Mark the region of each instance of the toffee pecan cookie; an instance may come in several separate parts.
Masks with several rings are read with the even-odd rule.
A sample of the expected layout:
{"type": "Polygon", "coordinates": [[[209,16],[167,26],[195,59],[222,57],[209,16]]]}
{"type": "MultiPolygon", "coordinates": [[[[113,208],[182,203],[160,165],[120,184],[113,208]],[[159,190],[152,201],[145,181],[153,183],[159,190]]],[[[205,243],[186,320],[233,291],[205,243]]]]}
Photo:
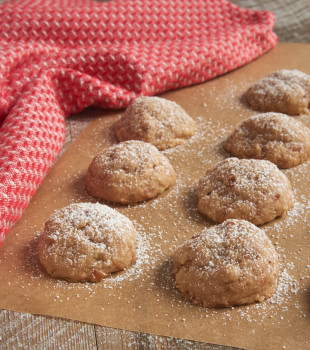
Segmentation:
{"type": "Polygon", "coordinates": [[[127,108],[123,117],[115,124],[115,133],[119,141],[132,140],[139,140],[153,144],[160,150],[164,150],[168,148],[174,147],[182,143],[193,135],[195,131],[195,124],[191,117],[184,111],[180,105],[172,101],[157,97],[139,97],[127,108]]]}
{"type": "Polygon", "coordinates": [[[283,69],[275,72],[253,84],[246,93],[246,98],[251,107],[257,110],[269,112],[270,111],[284,113],[290,115],[310,114],[310,75],[309,75],[298,70],[287,70],[283,69]]]}
{"type": "Polygon", "coordinates": [[[233,158],[228,158],[216,164],[212,169],[208,170],[205,176],[200,179],[197,191],[198,197],[198,210],[215,222],[222,222],[228,219],[242,219],[247,220],[257,225],[260,225],[270,221],[283,214],[293,207],[293,194],[290,182],[283,172],[278,169],[276,165],[266,160],[253,160],[233,158]]]}
{"type": "Polygon", "coordinates": [[[301,122],[284,114],[270,113],[257,114],[243,121],[227,139],[224,144],[224,148],[234,156],[240,158],[249,158],[269,160],[281,168],[288,168],[293,167],[304,162],[310,158],[310,129],[301,122]]]}
{"type": "Polygon", "coordinates": [[[273,295],[276,288],[279,272],[278,255],[265,232],[249,222],[242,220],[228,220],[219,225],[204,229],[201,233],[188,240],[177,249],[174,255],[174,267],[175,285],[182,295],[194,303],[206,307],[227,307],[264,301],[273,295]]]}
{"type": "Polygon", "coordinates": [[[150,199],[157,196],[175,183],[176,176],[173,168],[168,159],[162,154],[158,150],[155,146],[145,142],[133,140],[124,142],[107,148],[95,156],[88,169],[86,177],[86,188],[89,193],[95,197],[103,199],[107,201],[125,204],[139,202],[150,199]]]}
{"type": "Polygon", "coordinates": [[[38,248],[40,262],[51,276],[74,282],[98,282],[111,273],[125,269],[134,263],[136,259],[136,231],[131,221],[126,217],[108,206],[97,203],[77,203],[68,206],[55,212],[46,222],[44,231],[40,237],[38,248]]]}

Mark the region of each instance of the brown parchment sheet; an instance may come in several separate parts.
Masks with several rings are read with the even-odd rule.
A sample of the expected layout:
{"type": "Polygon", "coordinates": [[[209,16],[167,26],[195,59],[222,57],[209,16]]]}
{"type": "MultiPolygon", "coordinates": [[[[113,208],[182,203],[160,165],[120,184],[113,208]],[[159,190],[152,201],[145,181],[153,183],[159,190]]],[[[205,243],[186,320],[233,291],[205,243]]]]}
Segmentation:
{"type": "MultiPolygon", "coordinates": [[[[255,61],[233,72],[205,83],[179,90],[166,93],[161,96],[178,102],[196,121],[197,131],[193,137],[182,145],[163,152],[170,160],[177,174],[177,182],[175,186],[158,197],[145,203],[129,206],[110,205],[133,220],[138,232],[138,259],[136,265],[97,284],[70,283],[53,279],[46,274],[38,261],[37,242],[45,221],[53,211],[73,202],[97,201],[86,193],[84,186],[85,174],[92,157],[104,147],[116,143],[112,127],[123,111],[109,111],[87,110],[82,113],[94,114],[94,119],[50,171],[21,218],[8,235],[0,251],[0,308],[16,311],[61,317],[112,327],[251,349],[309,349],[310,320],[309,273],[310,213],[309,162],[285,171],[293,186],[296,206],[286,215],[262,227],[275,245],[281,257],[281,274],[277,291],[271,299],[263,303],[225,309],[207,309],[195,306],[180,296],[173,284],[171,258],[176,247],[184,241],[212,223],[197,211],[196,189],[198,181],[213,164],[229,156],[222,148],[222,142],[238,123],[254,113],[245,103],[242,96],[251,83],[278,69],[299,69],[310,74],[310,44],[278,44],[276,48],[255,61]]],[[[310,116],[297,117],[310,127],[310,116]]]]}

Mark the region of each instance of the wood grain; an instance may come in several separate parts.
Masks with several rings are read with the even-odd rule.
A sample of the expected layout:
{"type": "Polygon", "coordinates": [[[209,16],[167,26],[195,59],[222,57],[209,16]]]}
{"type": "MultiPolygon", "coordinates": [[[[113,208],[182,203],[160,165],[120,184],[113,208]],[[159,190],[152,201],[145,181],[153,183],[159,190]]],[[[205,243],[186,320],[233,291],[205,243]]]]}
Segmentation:
{"type": "Polygon", "coordinates": [[[12,350],[19,349],[30,349],[35,350],[48,349],[96,349],[96,334],[94,325],[87,324],[80,322],[37,315],[24,314],[1,309],[0,316],[0,349],[8,349],[12,350]]]}
{"type": "Polygon", "coordinates": [[[104,350],[140,350],[144,349],[173,350],[184,350],[188,349],[197,350],[232,350],[236,348],[212,344],[208,344],[191,341],[160,336],[143,333],[122,330],[88,324],[76,321],[37,315],[24,314],[7,310],[0,310],[0,350],[15,350],[19,349],[26,350],[40,350],[82,349],[89,350],[93,349],[104,350]]]}

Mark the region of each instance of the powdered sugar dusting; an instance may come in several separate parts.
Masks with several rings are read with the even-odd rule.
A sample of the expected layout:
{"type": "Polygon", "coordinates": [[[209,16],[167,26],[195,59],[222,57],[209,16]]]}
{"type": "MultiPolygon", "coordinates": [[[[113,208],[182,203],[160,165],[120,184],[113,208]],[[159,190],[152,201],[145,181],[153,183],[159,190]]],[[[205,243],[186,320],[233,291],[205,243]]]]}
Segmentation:
{"type": "Polygon", "coordinates": [[[209,217],[216,222],[221,222],[228,218],[238,218],[245,219],[255,224],[261,224],[271,221],[277,216],[281,215],[291,208],[293,203],[293,196],[290,183],[284,174],[271,162],[262,160],[253,160],[233,158],[228,158],[216,164],[213,168],[208,171],[204,177],[200,179],[197,193],[199,198],[198,207],[199,211],[209,217]]]}
{"type": "Polygon", "coordinates": [[[165,159],[158,151],[156,147],[150,144],[139,141],[129,141],[118,144],[106,149],[95,157],[94,160],[97,171],[100,173],[110,172],[111,175],[115,176],[119,173],[126,173],[126,176],[134,178],[140,172],[150,163],[160,160],[163,164],[167,163],[165,159]]]}
{"type": "MultiPolygon", "coordinates": [[[[220,339],[224,339],[229,332],[244,332],[249,335],[279,327],[294,327],[292,320],[308,322],[309,315],[301,300],[306,296],[309,284],[309,271],[310,261],[305,257],[310,238],[309,229],[309,162],[283,172],[290,180],[294,189],[295,205],[286,215],[262,227],[271,240],[280,256],[281,261],[279,282],[275,293],[272,298],[262,303],[225,309],[209,309],[196,306],[181,297],[174,285],[172,270],[172,255],[179,245],[206,227],[215,225],[198,212],[196,191],[199,179],[204,176],[207,170],[230,155],[223,149],[223,142],[239,121],[253,113],[241,107],[236,94],[238,87],[228,86],[221,97],[217,89],[211,87],[210,91],[206,89],[196,96],[200,104],[204,103],[195,119],[197,129],[195,135],[181,145],[164,151],[163,154],[169,159],[177,173],[176,184],[163,194],[149,201],[129,206],[115,206],[118,211],[128,217],[133,223],[137,231],[137,263],[124,271],[116,273],[98,283],[69,283],[64,281],[51,279],[40,266],[37,253],[37,240],[43,226],[35,226],[29,219],[28,228],[37,233],[20,254],[22,262],[16,260],[11,264],[14,253],[8,249],[4,254],[0,264],[8,267],[10,274],[16,276],[15,280],[5,279],[2,283],[10,288],[11,292],[23,297],[23,301],[32,300],[34,295],[41,293],[47,302],[63,310],[76,310],[75,316],[78,320],[83,314],[83,307],[87,308],[89,315],[96,314],[103,324],[106,314],[117,317],[115,310],[119,310],[146,323],[150,318],[160,326],[163,335],[170,328],[186,329],[204,326],[209,329],[210,324],[219,329],[220,339]],[[238,109],[238,116],[231,121],[220,117],[222,112],[229,112],[231,108],[238,109]],[[208,106],[213,100],[219,104],[219,115],[208,114],[208,106]]],[[[62,198],[62,203],[97,201],[85,191],[84,175],[93,155],[87,154],[84,169],[77,169],[68,163],[61,177],[46,179],[53,188],[50,194],[49,202],[42,205],[50,214],[53,207],[59,207],[58,198],[62,198]]],[[[94,139],[93,153],[100,151],[100,140],[103,136],[103,126],[93,131],[92,135],[94,139]]],[[[78,144],[74,151],[83,154],[83,145],[78,144]]],[[[117,320],[119,327],[129,328],[122,320],[117,320]]],[[[104,131],[104,135],[112,135],[112,126],[104,131]]],[[[16,233],[17,239],[23,236],[23,231],[16,233]]],[[[116,142],[112,137],[108,137],[112,144],[116,142]]],[[[33,201],[32,206],[38,205],[33,201]]]]}
{"type": "MultiPolygon", "coordinates": [[[[278,285],[276,291],[273,295],[268,301],[268,303],[273,304],[282,305],[286,300],[288,295],[295,295],[298,293],[299,289],[299,284],[290,273],[286,267],[282,266],[282,270],[280,275],[279,278],[278,285]]],[[[294,265],[290,264],[289,267],[294,270],[294,265]]]]}
{"type": "MultiPolygon", "coordinates": [[[[57,294],[64,288],[68,290],[76,290],[77,292],[86,291],[86,295],[89,294],[90,296],[96,293],[97,285],[110,289],[118,285],[122,285],[123,282],[130,283],[130,282],[140,278],[142,274],[152,266],[152,261],[154,260],[150,255],[150,248],[151,250],[150,240],[145,236],[139,232],[139,225],[136,224],[137,230],[136,236],[137,248],[137,259],[135,264],[119,272],[117,272],[105,278],[100,282],[96,284],[92,283],[72,283],[64,280],[47,278],[47,275],[40,265],[38,260],[37,247],[41,232],[37,232],[32,242],[28,245],[26,258],[24,268],[24,273],[34,281],[40,282],[42,279],[46,279],[45,283],[41,285],[48,290],[52,287],[59,291],[57,294]],[[38,264],[33,264],[35,260],[38,264]]],[[[59,301],[57,295],[54,301],[59,301]]]]}
{"type": "Polygon", "coordinates": [[[182,295],[186,294],[194,302],[207,306],[226,306],[246,304],[264,300],[272,295],[277,284],[278,268],[278,255],[265,233],[254,225],[244,220],[226,220],[224,223],[205,229],[199,234],[188,240],[179,247],[174,255],[174,269],[176,284],[182,295]]]}
{"type": "MultiPolygon", "coordinates": [[[[209,224],[197,211],[196,206],[195,191],[199,178],[204,174],[206,169],[228,155],[222,148],[222,142],[232,129],[230,125],[204,117],[198,116],[196,120],[197,130],[196,134],[184,144],[167,150],[163,152],[173,165],[178,175],[176,185],[163,196],[158,197],[151,201],[132,206],[119,208],[122,213],[134,220],[134,225],[139,230],[138,241],[137,263],[123,272],[115,274],[99,283],[110,290],[114,290],[113,294],[117,294],[118,288],[134,281],[138,281],[141,276],[156,274],[158,263],[163,261],[160,279],[161,289],[157,291],[159,303],[167,297],[167,291],[169,291],[173,309],[181,308],[185,304],[187,308],[193,309],[198,307],[193,306],[181,298],[173,286],[174,282],[172,276],[172,263],[170,259],[166,260],[167,254],[171,256],[175,250],[184,240],[184,235],[188,238],[201,227],[209,224]],[[184,212],[180,211],[180,203],[184,203],[188,222],[195,226],[192,230],[187,223],[184,227],[184,212]],[[170,221],[174,222],[174,233],[172,237],[170,232],[171,228],[170,221]],[[155,225],[152,219],[156,215],[160,215],[155,225]],[[144,211],[137,222],[136,214],[144,211]],[[193,163],[199,163],[199,167],[192,167],[193,163]],[[196,153],[192,153],[192,148],[199,149],[196,153]],[[208,142],[203,144],[202,140],[207,138],[208,142]],[[187,176],[190,168],[191,177],[187,176]],[[167,244],[163,246],[162,242],[166,242],[167,244]],[[192,158],[192,162],[187,161],[192,158]]],[[[290,279],[282,279],[275,295],[280,291],[281,298],[272,298],[274,311],[269,310],[266,303],[249,306],[241,312],[253,322],[260,322],[271,313],[276,314],[286,308],[286,304],[298,290],[293,293],[289,285],[295,281],[294,276],[290,279]],[[253,307],[259,312],[253,317],[253,307]]],[[[92,284],[69,284],[63,281],[57,281],[56,285],[60,288],[76,289],[81,291],[86,290],[92,296],[97,288],[92,284]]],[[[213,314],[224,319],[231,317],[231,311],[224,313],[215,310],[198,308],[202,318],[209,317],[213,314]]],[[[292,217],[292,221],[300,220],[306,205],[299,206],[297,201],[295,209],[287,214],[286,220],[292,217]]],[[[286,221],[278,221],[266,227],[266,232],[272,236],[273,232],[280,231],[286,221]]],[[[157,289],[151,277],[145,282],[150,289],[157,289]]],[[[41,275],[37,273],[31,277],[39,280],[41,275]]],[[[289,170],[290,173],[298,172],[299,168],[289,170]]],[[[276,244],[277,237],[271,237],[276,244]]],[[[83,195],[81,199],[90,198],[83,195]]],[[[287,276],[289,276],[289,270],[286,270],[287,276]]],[[[59,303],[58,298],[54,300],[59,303]]],[[[279,244],[275,245],[280,249],[279,244]]]]}
{"type": "Polygon", "coordinates": [[[241,123],[228,138],[225,142],[224,147],[234,156],[242,158],[252,158],[269,160],[277,165],[281,168],[289,168],[297,165],[305,161],[310,158],[310,129],[302,122],[296,119],[281,113],[262,113],[255,114],[241,123]]]}
{"type": "Polygon", "coordinates": [[[193,135],[195,130],[195,123],[180,105],[173,101],[158,97],[142,96],[133,101],[131,105],[126,110],[122,118],[115,124],[115,131],[118,139],[121,141],[134,139],[149,142],[154,145],[160,150],[163,150],[180,144],[193,135]]]}
{"type": "Polygon", "coordinates": [[[267,111],[282,112],[291,115],[309,114],[309,108],[310,96],[309,92],[310,84],[310,77],[309,75],[298,70],[291,70],[283,69],[273,73],[253,84],[247,92],[247,100],[255,110],[267,111]]]}
{"type": "Polygon", "coordinates": [[[60,237],[71,234],[74,230],[75,236],[78,240],[91,240],[93,242],[100,243],[105,235],[113,233],[121,238],[124,234],[127,234],[129,228],[133,228],[132,224],[128,218],[120,214],[108,206],[97,203],[76,203],[55,212],[48,221],[48,223],[54,231],[50,237],[56,240],[60,237]]]}

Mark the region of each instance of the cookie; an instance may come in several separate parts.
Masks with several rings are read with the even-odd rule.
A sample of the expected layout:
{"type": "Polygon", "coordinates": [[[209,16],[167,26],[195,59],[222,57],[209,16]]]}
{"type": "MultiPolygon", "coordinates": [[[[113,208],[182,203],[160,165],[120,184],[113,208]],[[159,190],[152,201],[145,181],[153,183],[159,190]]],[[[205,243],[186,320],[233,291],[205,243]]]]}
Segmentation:
{"type": "Polygon", "coordinates": [[[227,219],[243,219],[258,225],[271,221],[275,218],[282,215],[287,211],[293,207],[293,194],[290,182],[283,172],[278,169],[276,165],[266,160],[228,158],[216,164],[212,169],[208,170],[205,176],[200,179],[197,191],[198,199],[198,210],[215,222],[221,223],[227,219]]]}
{"type": "Polygon", "coordinates": [[[176,177],[174,170],[168,159],[162,154],[158,150],[155,146],[141,141],[131,140],[106,148],[102,152],[95,156],[88,169],[86,176],[86,190],[93,196],[111,202],[126,204],[144,201],[155,197],[170,187],[175,183],[176,177]]]}
{"type": "Polygon", "coordinates": [[[246,93],[246,98],[248,102],[253,109],[267,112],[272,111],[292,115],[310,114],[309,107],[310,109],[310,75],[309,75],[298,70],[287,70],[283,69],[275,72],[253,84],[246,93]]]}
{"type": "Polygon", "coordinates": [[[240,158],[249,158],[269,160],[281,168],[290,168],[302,163],[310,158],[310,129],[301,122],[284,114],[270,112],[270,113],[257,114],[243,121],[227,139],[224,144],[224,148],[234,156],[240,158]]]}
{"type": "Polygon", "coordinates": [[[173,261],[174,267],[175,285],[182,295],[195,304],[207,307],[227,307],[264,301],[272,296],[277,286],[279,271],[278,255],[271,242],[263,230],[244,220],[234,220],[230,219],[219,225],[204,229],[201,233],[184,242],[175,252],[173,261]]]}
{"type": "Polygon", "coordinates": [[[44,231],[40,237],[38,248],[40,262],[51,276],[73,282],[98,282],[112,273],[118,271],[122,270],[132,265],[136,259],[136,231],[131,221],[126,217],[108,206],[97,203],[76,203],[68,206],[57,211],[46,221],[44,231]]]}
{"type": "Polygon", "coordinates": [[[160,150],[164,150],[181,144],[195,133],[195,124],[191,117],[184,111],[180,105],[172,101],[157,97],[139,97],[127,108],[123,117],[115,124],[115,132],[116,136],[119,141],[134,140],[139,140],[153,144],[160,150]]]}

